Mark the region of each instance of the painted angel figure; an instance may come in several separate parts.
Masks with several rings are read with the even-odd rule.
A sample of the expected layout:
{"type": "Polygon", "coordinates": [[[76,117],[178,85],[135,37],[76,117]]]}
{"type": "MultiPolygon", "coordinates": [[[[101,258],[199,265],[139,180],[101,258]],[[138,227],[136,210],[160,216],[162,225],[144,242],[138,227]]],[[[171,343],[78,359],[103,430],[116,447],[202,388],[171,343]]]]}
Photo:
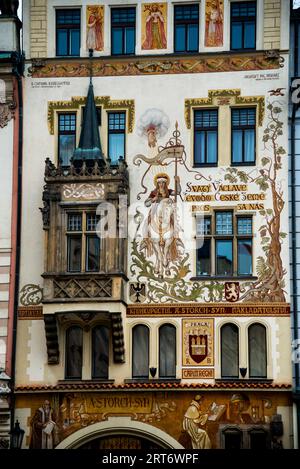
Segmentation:
{"type": "Polygon", "coordinates": [[[98,51],[102,51],[104,46],[103,39],[103,21],[102,23],[103,18],[98,8],[99,7],[91,7],[87,10],[90,12],[87,24],[87,50],[92,49],[98,51]]]}
{"type": "Polygon", "coordinates": [[[170,267],[170,263],[180,259],[182,254],[183,243],[177,234],[179,230],[176,213],[176,202],[172,199],[181,192],[179,176],[175,176],[176,190],[169,189],[170,177],[164,173],[158,173],[154,179],[155,188],[150,194],[145,202],[146,207],[149,207],[149,211],[145,221],[143,233],[143,240],[141,243],[141,251],[145,250],[148,257],[154,254],[156,259],[154,272],[162,279],[165,275],[169,276],[171,274],[170,267]]]}
{"type": "Polygon", "coordinates": [[[146,37],[142,45],[142,49],[146,50],[159,49],[164,49],[167,47],[167,43],[165,29],[165,21],[161,10],[160,9],[158,4],[154,4],[146,7],[150,11],[146,20],[146,37]]]}

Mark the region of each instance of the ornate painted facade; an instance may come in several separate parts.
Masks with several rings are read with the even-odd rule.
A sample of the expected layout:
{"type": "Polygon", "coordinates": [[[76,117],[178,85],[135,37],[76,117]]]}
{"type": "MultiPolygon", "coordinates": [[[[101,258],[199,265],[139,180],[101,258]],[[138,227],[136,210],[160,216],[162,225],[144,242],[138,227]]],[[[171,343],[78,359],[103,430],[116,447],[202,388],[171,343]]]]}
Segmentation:
{"type": "MultiPolygon", "coordinates": [[[[288,48],[288,10],[286,1],[273,1],[275,22],[270,21],[270,1],[257,0],[254,4],[256,41],[252,50],[235,49],[230,41],[231,7],[244,2],[204,1],[189,10],[191,23],[197,30],[197,50],[180,50],[174,34],[177,24],[183,25],[182,9],[191,7],[186,0],[175,8],[172,2],[137,2],[134,9],[122,1],[57,2],[47,1],[39,20],[47,43],[37,41],[33,23],[25,25],[24,40],[31,59],[26,68],[25,107],[30,115],[24,129],[24,192],[22,222],[22,249],[17,348],[16,415],[26,433],[24,448],[195,448],[254,447],[290,448],[294,447],[291,399],[290,319],[287,162],[288,48]],[[80,34],[78,54],[60,54],[59,33],[63,15],[70,15],[80,34]],[[134,43],[134,54],[125,51],[133,44],[121,44],[123,53],[114,54],[114,27],[118,20],[134,43]],[[56,13],[53,7],[62,7],[66,13],[56,13]],[[111,435],[114,427],[119,427],[119,435],[111,435]],[[103,236],[97,241],[99,229],[103,236]]],[[[24,9],[24,19],[35,13],[34,0],[24,9]]]]}

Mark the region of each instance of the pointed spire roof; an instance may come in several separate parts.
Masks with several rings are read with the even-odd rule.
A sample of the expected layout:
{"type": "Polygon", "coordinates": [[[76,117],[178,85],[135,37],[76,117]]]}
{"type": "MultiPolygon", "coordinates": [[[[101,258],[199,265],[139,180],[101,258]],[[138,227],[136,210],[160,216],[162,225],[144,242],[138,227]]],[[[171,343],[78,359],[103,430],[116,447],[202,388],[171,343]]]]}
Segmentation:
{"type": "Polygon", "coordinates": [[[90,161],[94,162],[96,161],[104,163],[104,160],[101,145],[98,125],[96,104],[95,103],[92,79],[90,79],[89,88],[86,103],[83,119],[80,138],[79,145],[75,150],[73,156],[73,163],[76,162],[90,161]]]}

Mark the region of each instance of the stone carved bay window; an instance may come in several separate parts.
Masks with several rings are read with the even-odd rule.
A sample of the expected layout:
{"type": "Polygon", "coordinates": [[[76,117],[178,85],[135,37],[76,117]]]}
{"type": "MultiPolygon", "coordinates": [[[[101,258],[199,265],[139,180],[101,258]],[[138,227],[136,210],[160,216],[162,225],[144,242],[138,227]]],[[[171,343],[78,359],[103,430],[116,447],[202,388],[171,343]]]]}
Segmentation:
{"type": "Polygon", "coordinates": [[[127,234],[124,230],[126,223],[129,188],[127,165],[121,157],[116,164],[111,165],[110,160],[103,155],[99,132],[99,123],[93,90],[92,80],[90,80],[79,144],[70,158],[70,164],[55,166],[48,157],[45,163],[44,187],[42,215],[45,234],[43,303],[69,303],[68,311],[64,313],[57,312],[44,314],[48,360],[48,364],[58,364],[64,359],[65,379],[108,379],[109,352],[108,347],[110,342],[113,353],[112,359],[116,363],[123,363],[125,358],[122,317],[122,313],[107,311],[104,303],[117,304],[124,303],[125,284],[127,280],[126,273],[127,234]],[[84,367],[84,356],[88,352],[92,362],[89,377],[83,377],[84,367]],[[64,330],[65,348],[64,358],[60,356],[62,330],[64,330]],[[88,303],[94,303],[92,311],[86,311],[88,303]],[[81,303],[82,312],[76,311],[81,303]],[[77,303],[76,307],[72,308],[72,303],[77,303]],[[99,306],[99,311],[95,310],[95,305],[99,306]]]}
{"type": "Polygon", "coordinates": [[[44,302],[64,302],[122,300],[126,275],[126,262],[127,240],[120,228],[122,220],[121,211],[129,202],[127,197],[129,184],[127,166],[123,159],[111,166],[109,158],[105,159],[102,151],[99,133],[98,118],[93,92],[93,85],[90,84],[82,125],[79,146],[74,151],[69,166],[55,166],[48,158],[46,162],[42,212],[45,235],[45,243],[44,302]],[[109,235],[98,232],[101,225],[113,230],[109,235]]]}

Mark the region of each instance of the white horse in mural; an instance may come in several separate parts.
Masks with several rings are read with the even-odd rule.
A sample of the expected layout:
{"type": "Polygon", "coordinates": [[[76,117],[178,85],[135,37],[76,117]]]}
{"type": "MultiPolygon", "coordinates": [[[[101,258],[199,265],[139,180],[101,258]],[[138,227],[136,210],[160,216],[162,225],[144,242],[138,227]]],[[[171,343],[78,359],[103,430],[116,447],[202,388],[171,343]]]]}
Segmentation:
{"type": "MultiPolygon", "coordinates": [[[[175,191],[168,189],[169,177],[165,174],[158,174],[155,179],[156,189],[150,193],[150,195],[144,204],[150,208],[144,225],[143,234],[143,240],[140,246],[141,251],[145,250],[147,258],[155,255],[155,262],[154,273],[160,278],[171,275],[170,264],[181,259],[183,253],[184,245],[179,236],[180,229],[178,223],[178,217],[176,211],[176,205],[171,197],[175,195],[175,191]]],[[[180,191],[180,187],[176,191],[180,191]]]]}

